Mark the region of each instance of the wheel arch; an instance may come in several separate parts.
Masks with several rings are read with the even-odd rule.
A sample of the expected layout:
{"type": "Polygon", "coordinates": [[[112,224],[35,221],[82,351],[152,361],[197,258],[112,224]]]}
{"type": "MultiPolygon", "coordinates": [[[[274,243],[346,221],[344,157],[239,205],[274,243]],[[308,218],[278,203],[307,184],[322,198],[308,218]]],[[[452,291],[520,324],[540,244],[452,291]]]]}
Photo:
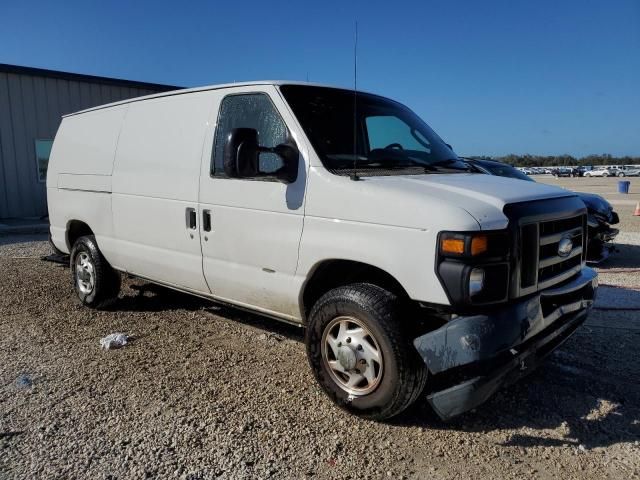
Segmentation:
{"type": "Polygon", "coordinates": [[[410,298],[406,290],[395,277],[383,269],[374,265],[358,261],[342,259],[326,259],[315,264],[301,290],[300,299],[301,312],[305,323],[313,305],[325,293],[332,289],[353,283],[370,283],[390,291],[400,297],[406,299],[410,298]]]}
{"type": "Polygon", "coordinates": [[[67,221],[66,230],[65,240],[70,253],[78,238],[89,235],[94,235],[93,231],[89,225],[83,221],[75,219],[67,221]]]}

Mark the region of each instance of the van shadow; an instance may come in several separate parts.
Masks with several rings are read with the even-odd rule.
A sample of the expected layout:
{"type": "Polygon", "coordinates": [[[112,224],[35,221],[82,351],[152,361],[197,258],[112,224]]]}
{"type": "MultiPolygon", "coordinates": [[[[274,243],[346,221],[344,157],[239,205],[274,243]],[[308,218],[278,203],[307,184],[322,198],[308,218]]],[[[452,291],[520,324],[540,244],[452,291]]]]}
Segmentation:
{"type": "Polygon", "coordinates": [[[620,319],[614,319],[614,325],[623,324],[621,325],[640,330],[640,315],[636,312],[640,310],[640,290],[632,288],[626,288],[614,285],[601,284],[599,288],[595,304],[595,310],[612,311],[627,311],[636,313],[633,319],[624,316],[620,319]]]}
{"type": "Polygon", "coordinates": [[[614,244],[616,250],[612,252],[609,258],[596,266],[599,270],[605,273],[610,269],[625,268],[640,268],[640,245],[620,244],[614,244]]]}
{"type": "Polygon", "coordinates": [[[303,341],[303,329],[299,326],[290,324],[246,311],[221,304],[154,284],[136,281],[129,284],[127,288],[123,288],[124,294],[109,309],[113,311],[132,312],[156,312],[180,310],[195,311],[203,310],[226,319],[259,329],[271,334],[279,335],[295,341],[303,341]]]}
{"type": "Polygon", "coordinates": [[[297,210],[303,206],[307,177],[306,164],[301,154],[299,155],[298,170],[298,175],[295,182],[287,185],[286,190],[285,197],[287,208],[290,210],[297,210]]]}

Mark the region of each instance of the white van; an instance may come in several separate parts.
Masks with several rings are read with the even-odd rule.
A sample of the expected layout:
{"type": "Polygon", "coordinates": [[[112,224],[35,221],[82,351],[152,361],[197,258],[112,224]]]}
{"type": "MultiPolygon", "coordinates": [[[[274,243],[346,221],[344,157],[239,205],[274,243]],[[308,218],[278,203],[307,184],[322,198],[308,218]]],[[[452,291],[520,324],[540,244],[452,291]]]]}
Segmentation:
{"type": "Polygon", "coordinates": [[[118,297],[121,272],[185,292],[305,326],[309,362],[320,385],[338,405],[367,418],[384,419],[400,413],[423,393],[442,419],[472,409],[556,347],[582,323],[594,299],[597,281],[594,271],[586,267],[586,209],[581,200],[568,191],[536,183],[471,173],[446,143],[404,105],[373,94],[291,82],[258,82],[182,90],[101,106],[64,117],[53,146],[47,181],[52,243],[70,256],[72,279],[81,302],[90,307],[106,307],[118,297]]]}

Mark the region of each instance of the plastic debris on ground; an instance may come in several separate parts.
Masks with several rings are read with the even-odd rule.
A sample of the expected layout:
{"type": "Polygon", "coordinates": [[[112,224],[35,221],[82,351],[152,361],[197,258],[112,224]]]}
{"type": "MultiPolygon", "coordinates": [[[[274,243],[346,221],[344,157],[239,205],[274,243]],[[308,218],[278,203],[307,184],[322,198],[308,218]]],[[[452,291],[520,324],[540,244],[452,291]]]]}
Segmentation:
{"type": "Polygon", "coordinates": [[[126,346],[132,338],[128,335],[124,333],[113,333],[108,335],[100,340],[100,344],[102,348],[107,350],[120,348],[126,346]]]}
{"type": "Polygon", "coordinates": [[[15,381],[16,385],[20,388],[31,388],[33,385],[33,381],[30,375],[26,374],[21,374],[15,381]]]}

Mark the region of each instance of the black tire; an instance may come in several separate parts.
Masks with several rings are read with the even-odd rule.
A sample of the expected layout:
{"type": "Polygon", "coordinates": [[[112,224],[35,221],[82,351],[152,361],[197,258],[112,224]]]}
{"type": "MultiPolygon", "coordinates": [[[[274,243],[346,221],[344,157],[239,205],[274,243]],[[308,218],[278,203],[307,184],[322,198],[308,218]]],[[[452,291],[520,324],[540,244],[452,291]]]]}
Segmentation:
{"type": "Polygon", "coordinates": [[[398,298],[387,290],[371,284],[360,283],[337,288],[326,293],[313,306],[306,331],[305,340],[309,362],[316,379],[327,395],[340,407],[356,415],[373,420],[384,420],[399,414],[413,403],[423,391],[427,378],[427,369],[412,343],[409,335],[404,332],[401,321],[402,306],[398,298]],[[384,363],[381,378],[372,392],[361,396],[352,396],[343,389],[333,377],[322,355],[323,332],[333,320],[342,316],[349,316],[364,324],[375,338],[381,350],[384,363]]]}
{"type": "Polygon", "coordinates": [[[120,290],[121,281],[120,274],[111,267],[100,251],[98,247],[94,236],[84,236],[77,239],[71,251],[70,260],[71,273],[75,291],[82,304],[89,307],[97,309],[102,309],[112,304],[117,297],[120,290]],[[92,265],[93,271],[93,287],[88,291],[83,291],[77,272],[78,268],[77,262],[78,258],[81,254],[86,254],[87,260],[92,265]]]}

